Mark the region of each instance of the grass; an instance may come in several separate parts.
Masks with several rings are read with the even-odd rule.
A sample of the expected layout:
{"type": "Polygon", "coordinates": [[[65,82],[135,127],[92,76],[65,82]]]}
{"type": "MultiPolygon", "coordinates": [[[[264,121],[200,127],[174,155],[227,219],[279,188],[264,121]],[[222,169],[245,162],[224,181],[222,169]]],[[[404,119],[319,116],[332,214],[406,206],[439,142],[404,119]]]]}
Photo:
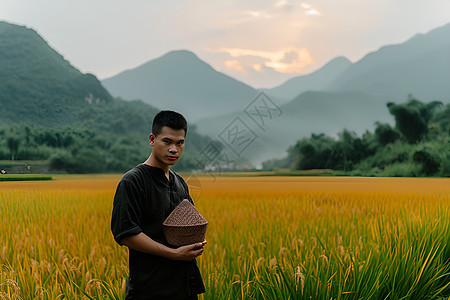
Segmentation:
{"type": "Polygon", "coordinates": [[[30,165],[37,166],[46,165],[48,164],[48,160],[0,160],[0,166],[1,168],[5,168],[15,166],[24,166],[30,165]]]}
{"type": "Polygon", "coordinates": [[[0,182],[3,181],[35,181],[52,180],[52,176],[50,175],[44,175],[26,174],[0,174],[0,182]]]}

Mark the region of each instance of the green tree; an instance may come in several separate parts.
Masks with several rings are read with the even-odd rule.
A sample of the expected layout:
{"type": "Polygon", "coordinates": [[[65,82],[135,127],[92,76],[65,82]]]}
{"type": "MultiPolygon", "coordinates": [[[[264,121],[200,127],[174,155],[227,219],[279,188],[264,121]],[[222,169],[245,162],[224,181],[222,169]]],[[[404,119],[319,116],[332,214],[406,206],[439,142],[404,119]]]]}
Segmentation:
{"type": "Polygon", "coordinates": [[[20,141],[18,138],[14,137],[8,137],[7,140],[7,145],[10,152],[10,154],[11,160],[15,160],[15,156],[16,157],[19,150],[20,141]]]}
{"type": "Polygon", "coordinates": [[[390,124],[384,124],[377,122],[376,121],[377,128],[376,126],[375,132],[376,138],[379,144],[383,146],[384,146],[390,143],[394,143],[396,141],[400,138],[400,133],[389,125],[390,124]]]}
{"type": "Polygon", "coordinates": [[[428,133],[428,124],[435,112],[435,110],[443,105],[441,101],[435,101],[425,104],[415,99],[414,100],[410,95],[409,100],[406,104],[396,104],[391,102],[387,103],[388,110],[395,117],[396,126],[408,143],[416,143],[426,138],[428,133]]]}
{"type": "Polygon", "coordinates": [[[335,144],[335,140],[323,134],[312,134],[310,138],[305,138],[297,142],[292,151],[296,151],[298,154],[295,158],[293,165],[295,169],[320,169],[329,168],[334,164],[330,159],[332,146],[335,144]]]}

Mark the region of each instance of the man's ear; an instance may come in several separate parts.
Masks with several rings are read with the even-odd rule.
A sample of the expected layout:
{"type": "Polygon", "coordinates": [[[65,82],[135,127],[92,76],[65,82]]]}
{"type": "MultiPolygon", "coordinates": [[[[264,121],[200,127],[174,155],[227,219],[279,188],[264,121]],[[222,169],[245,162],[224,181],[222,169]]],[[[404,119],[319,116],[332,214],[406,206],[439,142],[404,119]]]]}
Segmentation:
{"type": "Polygon", "coordinates": [[[149,139],[150,145],[153,147],[154,146],[155,138],[154,134],[152,133],[150,133],[149,135],[149,139]]]}

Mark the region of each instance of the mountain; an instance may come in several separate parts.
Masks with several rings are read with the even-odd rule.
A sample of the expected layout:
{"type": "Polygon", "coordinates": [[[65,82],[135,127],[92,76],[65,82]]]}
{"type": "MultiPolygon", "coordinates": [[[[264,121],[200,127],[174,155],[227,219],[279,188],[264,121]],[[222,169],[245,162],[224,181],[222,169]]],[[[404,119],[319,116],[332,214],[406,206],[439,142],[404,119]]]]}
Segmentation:
{"type": "MultiPolygon", "coordinates": [[[[372,130],[375,121],[393,122],[386,107],[387,102],[403,102],[410,94],[422,101],[437,100],[450,101],[450,23],[425,34],[420,34],[401,44],[383,47],[352,65],[346,58],[336,58],[314,73],[294,78],[275,88],[266,91],[282,112],[281,116],[268,121],[267,127],[264,131],[245,113],[245,109],[258,95],[259,91],[217,71],[189,51],[172,51],[135,69],[123,72],[100,83],[92,74],[83,74],[48,45],[33,29],[0,21],[0,125],[22,123],[30,123],[48,127],[81,126],[103,133],[125,136],[136,134],[145,139],[151,125],[150,121],[159,109],[171,109],[184,113],[190,124],[195,123],[188,132],[196,137],[193,146],[199,150],[208,142],[197,133],[207,134],[214,139],[220,139],[220,135],[237,116],[255,133],[256,139],[238,156],[229,150],[230,159],[247,159],[259,166],[265,159],[283,156],[288,146],[313,133],[323,133],[334,136],[345,128],[361,134],[367,129],[372,130]],[[112,97],[110,93],[128,99],[141,99],[147,101],[128,101],[112,97]]],[[[195,161],[195,152],[190,157],[195,161]]]]}
{"type": "Polygon", "coordinates": [[[47,126],[56,126],[66,123],[78,121],[76,112],[80,109],[90,105],[107,104],[112,102],[112,97],[95,76],[88,74],[83,74],[73,66],[58,53],[49,46],[45,40],[32,29],[0,21],[0,123],[7,124],[26,122],[47,126]]]}
{"type": "Polygon", "coordinates": [[[151,126],[151,119],[159,110],[140,101],[126,101],[119,99],[114,99],[94,75],[82,73],[72,65],[60,54],[49,46],[47,42],[34,30],[29,28],[0,21],[0,125],[13,125],[22,123],[50,128],[71,126],[88,128],[100,133],[111,133],[115,135],[121,135],[140,134],[145,140],[151,126]]]}
{"type": "Polygon", "coordinates": [[[327,86],[353,64],[345,57],[337,57],[318,70],[310,74],[295,77],[288,80],[284,83],[276,87],[269,89],[263,89],[267,94],[276,98],[281,99],[291,100],[306,91],[318,91],[322,90],[327,86]]]}
{"type": "MultiPolygon", "coordinates": [[[[276,96],[283,100],[292,95],[299,95],[287,102],[276,101],[284,113],[280,117],[269,122],[266,133],[262,131],[241,111],[212,118],[202,118],[196,124],[200,132],[218,138],[220,133],[238,116],[259,136],[240,156],[258,165],[265,159],[283,156],[288,146],[295,144],[296,140],[309,136],[313,133],[324,133],[333,137],[345,128],[360,134],[367,130],[373,130],[375,121],[394,123],[386,106],[387,102],[405,102],[409,94],[422,101],[440,100],[444,102],[450,102],[450,23],[425,34],[419,34],[401,44],[382,47],[377,51],[369,54],[355,64],[351,64],[344,58],[336,58],[319,70],[311,74],[294,78],[275,88],[263,90],[270,96],[276,96]],[[305,92],[305,89],[316,90],[305,92]]],[[[233,157],[233,153],[229,151],[228,156],[233,157]]]]}
{"type": "MultiPolygon", "coordinates": [[[[149,152],[148,135],[151,131],[152,121],[158,109],[139,100],[127,101],[117,98],[113,98],[94,75],[81,73],[57,52],[33,29],[0,21],[0,160],[15,157],[25,160],[47,160],[55,162],[70,172],[82,172],[125,171],[146,158],[149,152]],[[7,146],[7,138],[14,142],[16,146],[15,155],[7,146]],[[73,164],[70,168],[63,167],[68,164],[73,164]]],[[[194,168],[199,149],[210,142],[210,138],[200,135],[193,124],[189,124],[185,152],[175,168],[179,170],[188,170],[194,168]]]]}
{"type": "MultiPolygon", "coordinates": [[[[215,139],[219,139],[223,131],[227,128],[233,127],[233,120],[237,117],[257,136],[251,144],[243,151],[237,155],[227,147],[225,151],[230,160],[237,159],[247,159],[258,167],[263,161],[275,157],[281,158],[285,156],[287,148],[301,138],[309,136],[313,133],[323,133],[334,137],[345,128],[355,132],[360,135],[367,130],[373,131],[376,121],[392,123],[392,118],[389,114],[386,104],[379,101],[373,96],[359,92],[342,92],[338,93],[324,92],[305,92],[287,103],[280,105],[281,115],[273,114],[272,119],[265,117],[265,127],[263,131],[248,115],[241,111],[217,117],[210,117],[199,120],[196,125],[200,133],[208,135],[215,139]]],[[[266,110],[261,110],[260,113],[268,115],[266,110]]],[[[272,100],[276,105],[277,103],[273,98],[272,100]]]]}
{"type": "Polygon", "coordinates": [[[403,100],[409,94],[423,101],[439,100],[444,101],[450,101],[450,23],[423,34],[418,34],[401,44],[382,47],[377,51],[369,54],[346,70],[324,89],[336,92],[343,91],[358,91],[377,96],[381,99],[390,101],[403,100]]]}
{"type": "MultiPolygon", "coordinates": [[[[103,133],[110,133],[117,135],[142,134],[145,139],[151,129],[151,119],[160,110],[139,100],[127,101],[117,98],[113,98],[94,75],[82,73],[72,65],[60,54],[49,46],[47,42],[34,30],[27,27],[0,21],[0,125],[18,124],[24,123],[46,127],[62,127],[72,125],[76,127],[85,127],[103,133]]],[[[195,128],[191,128],[192,135],[196,135],[195,128]]]]}
{"type": "Polygon", "coordinates": [[[210,65],[201,60],[194,53],[184,50],[170,52],[156,59],[150,61],[134,69],[123,72],[113,77],[103,80],[103,84],[113,96],[119,96],[125,99],[141,99],[145,102],[161,109],[172,109],[184,114],[190,121],[194,121],[202,117],[218,115],[241,109],[257,95],[258,91],[247,85],[213,69],[210,65]]]}

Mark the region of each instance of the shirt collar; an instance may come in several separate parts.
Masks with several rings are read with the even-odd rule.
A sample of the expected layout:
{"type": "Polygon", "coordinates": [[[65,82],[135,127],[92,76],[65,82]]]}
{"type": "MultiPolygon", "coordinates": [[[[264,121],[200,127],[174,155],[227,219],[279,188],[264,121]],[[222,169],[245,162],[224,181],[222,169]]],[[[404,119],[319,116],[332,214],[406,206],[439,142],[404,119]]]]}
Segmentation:
{"type": "Polygon", "coordinates": [[[170,182],[167,178],[163,169],[158,167],[157,167],[142,163],[141,165],[142,165],[149,170],[150,170],[151,173],[157,176],[166,183],[173,183],[174,179],[173,170],[172,172],[169,168],[169,174],[170,182]]]}

